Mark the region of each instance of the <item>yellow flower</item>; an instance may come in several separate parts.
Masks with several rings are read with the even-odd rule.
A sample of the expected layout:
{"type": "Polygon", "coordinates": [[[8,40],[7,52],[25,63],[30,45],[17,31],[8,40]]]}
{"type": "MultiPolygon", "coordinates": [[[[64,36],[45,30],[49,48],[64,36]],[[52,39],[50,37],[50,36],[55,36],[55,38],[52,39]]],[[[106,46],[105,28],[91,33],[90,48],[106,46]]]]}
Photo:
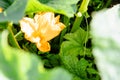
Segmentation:
{"type": "Polygon", "coordinates": [[[35,18],[33,19],[26,17],[24,17],[21,21],[20,19],[20,23],[21,31],[25,33],[25,38],[30,41],[34,43],[36,43],[37,48],[41,51],[44,52],[50,51],[50,44],[47,42],[49,41],[60,34],[60,32],[64,29],[65,25],[63,23],[59,22],[59,20],[60,16],[54,17],[54,13],[50,12],[42,12],[37,14],[33,17],[35,18]]]}
{"type": "Polygon", "coordinates": [[[0,13],[4,12],[3,11],[3,10],[0,6],[0,13]]]}

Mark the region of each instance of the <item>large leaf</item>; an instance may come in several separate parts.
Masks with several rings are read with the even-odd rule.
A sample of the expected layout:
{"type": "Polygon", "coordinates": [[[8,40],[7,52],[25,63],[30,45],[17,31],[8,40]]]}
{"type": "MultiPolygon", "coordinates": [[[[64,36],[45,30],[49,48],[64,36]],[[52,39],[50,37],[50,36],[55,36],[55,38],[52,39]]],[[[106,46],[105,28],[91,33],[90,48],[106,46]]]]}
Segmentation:
{"type": "MultiPolygon", "coordinates": [[[[24,15],[25,9],[27,2],[27,0],[14,0],[14,1],[9,7],[7,6],[8,2],[7,1],[3,3],[5,3],[6,4],[2,5],[8,8],[6,9],[1,13],[0,14],[0,22],[13,21],[11,22],[17,23],[24,15]]],[[[9,0],[9,2],[10,2],[10,1],[9,0]]],[[[1,7],[2,7],[2,6],[1,5],[1,7]]],[[[3,6],[3,8],[4,8],[4,7],[3,6]]]]}
{"type": "Polygon", "coordinates": [[[117,5],[109,9],[106,9],[93,14],[93,19],[91,23],[91,31],[92,29],[91,33],[93,37],[93,53],[95,57],[97,66],[100,72],[100,73],[102,80],[119,80],[120,78],[120,4],[117,5]]]}
{"type": "Polygon", "coordinates": [[[66,15],[66,16],[71,17],[73,17],[75,12],[76,12],[77,8],[76,4],[77,4],[79,0],[29,0],[28,5],[26,11],[27,12],[32,12],[47,11],[51,11],[66,15]]]}
{"type": "Polygon", "coordinates": [[[7,42],[7,37],[8,31],[4,30],[6,31],[3,31],[3,33],[0,33],[0,80],[62,80],[60,79],[65,80],[71,80],[71,77],[69,73],[64,70],[60,68],[58,69],[54,69],[49,71],[45,70],[42,63],[41,64],[41,60],[36,57],[36,56],[22,50],[20,50],[10,47],[7,42]]]}
{"type": "Polygon", "coordinates": [[[8,8],[13,2],[15,0],[0,0],[0,7],[4,9],[8,8]]]}
{"type": "MultiPolygon", "coordinates": [[[[61,46],[60,52],[60,56],[63,64],[66,69],[67,69],[72,73],[78,77],[75,77],[75,79],[79,77],[79,79],[86,80],[90,80],[88,79],[90,78],[90,79],[94,77],[92,76],[90,77],[88,78],[87,73],[88,75],[87,70],[88,66],[89,68],[89,61],[84,58],[83,56],[91,55],[90,50],[89,52],[89,48],[88,50],[84,45],[86,42],[88,38],[87,37],[87,32],[85,31],[81,28],[79,28],[76,32],[72,33],[69,33],[65,35],[65,39],[67,39],[67,41],[64,41],[61,46]]],[[[91,72],[90,76],[92,74],[91,72]]]]}

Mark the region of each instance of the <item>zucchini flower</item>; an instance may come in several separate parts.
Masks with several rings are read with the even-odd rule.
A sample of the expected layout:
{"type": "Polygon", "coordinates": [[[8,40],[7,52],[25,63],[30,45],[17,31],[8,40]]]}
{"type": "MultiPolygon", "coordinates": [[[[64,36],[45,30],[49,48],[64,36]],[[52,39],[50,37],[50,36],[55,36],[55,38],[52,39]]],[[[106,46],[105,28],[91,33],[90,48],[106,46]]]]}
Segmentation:
{"type": "Polygon", "coordinates": [[[59,15],[56,17],[54,17],[54,13],[50,12],[41,12],[37,14],[34,16],[34,19],[26,17],[24,17],[21,21],[20,19],[20,24],[21,30],[24,34],[25,32],[25,39],[26,39],[31,42],[35,43],[38,49],[43,52],[47,52],[50,51],[50,45],[48,41],[49,41],[59,35],[61,31],[65,28],[65,25],[63,23],[59,22],[60,15],[59,17],[59,15]]]}

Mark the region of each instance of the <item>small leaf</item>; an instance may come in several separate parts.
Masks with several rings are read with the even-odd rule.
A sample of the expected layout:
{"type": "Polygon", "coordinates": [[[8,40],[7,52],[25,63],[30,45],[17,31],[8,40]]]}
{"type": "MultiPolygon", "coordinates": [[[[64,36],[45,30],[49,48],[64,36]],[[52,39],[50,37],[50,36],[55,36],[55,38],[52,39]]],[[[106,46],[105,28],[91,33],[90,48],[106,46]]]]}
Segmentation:
{"type": "MultiPolygon", "coordinates": [[[[61,45],[61,54],[64,53],[66,54],[68,52],[68,53],[72,53],[73,55],[74,53],[72,53],[72,51],[76,51],[77,56],[79,53],[80,55],[85,55],[83,53],[84,44],[87,41],[87,33],[82,28],[80,28],[75,33],[69,33],[65,35],[64,38],[67,39],[68,41],[65,41],[62,43],[62,45],[61,45]]],[[[64,55],[64,54],[63,54],[64,55]]],[[[68,55],[68,54],[67,55],[68,55]]]]}
{"type": "Polygon", "coordinates": [[[86,34],[87,36],[87,32],[85,31],[81,28],[79,28],[74,34],[72,33],[67,34],[64,36],[65,38],[66,39],[74,42],[78,44],[79,43],[80,44],[84,44],[87,40],[86,36],[87,38],[86,34]]]}
{"type": "Polygon", "coordinates": [[[98,71],[94,70],[96,69],[91,68],[87,68],[87,70],[89,73],[90,74],[98,74],[98,71]]]}

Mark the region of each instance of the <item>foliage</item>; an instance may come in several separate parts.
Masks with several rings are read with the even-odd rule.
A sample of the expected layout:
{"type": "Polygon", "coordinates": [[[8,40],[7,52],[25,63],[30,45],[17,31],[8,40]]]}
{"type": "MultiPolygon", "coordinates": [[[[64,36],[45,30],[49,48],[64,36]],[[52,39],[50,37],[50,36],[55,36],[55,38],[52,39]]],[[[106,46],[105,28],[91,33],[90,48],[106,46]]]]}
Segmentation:
{"type": "Polygon", "coordinates": [[[69,17],[73,17],[75,12],[77,11],[77,7],[76,4],[77,4],[79,0],[68,0],[70,1],[64,0],[29,0],[27,7],[26,12],[32,12],[47,11],[53,11],[54,12],[63,14],[69,17]]]}
{"type": "Polygon", "coordinates": [[[42,63],[40,59],[39,59],[34,55],[29,53],[22,50],[17,49],[13,48],[8,45],[7,40],[8,31],[4,30],[6,31],[3,31],[0,35],[0,63],[1,63],[0,68],[0,77],[1,75],[0,79],[4,80],[2,79],[9,80],[9,79],[16,80],[35,80],[33,79],[38,80],[60,80],[58,79],[67,80],[71,80],[71,78],[70,74],[68,74],[65,70],[58,68],[48,71],[45,70],[42,63]],[[60,76],[61,78],[58,77],[60,76]]]}
{"type": "Polygon", "coordinates": [[[76,32],[72,33],[69,33],[65,35],[65,39],[67,39],[67,41],[64,41],[61,46],[60,55],[62,62],[66,69],[67,69],[74,74],[79,77],[83,80],[90,80],[90,79],[92,80],[92,75],[94,74],[96,75],[96,79],[94,80],[98,80],[97,75],[98,77],[97,72],[94,68],[93,70],[93,66],[92,68],[93,64],[92,60],[85,58],[88,57],[92,57],[92,55],[89,48],[88,50],[84,44],[86,44],[86,42],[88,39],[87,32],[80,28],[80,30],[79,28],[76,32]],[[97,73],[93,73],[94,70],[97,73]],[[89,76],[86,75],[90,74],[89,75],[89,76]],[[92,71],[89,71],[90,70],[92,71]]]}
{"type": "Polygon", "coordinates": [[[106,77],[112,79],[116,76],[119,76],[119,73],[114,75],[111,75],[115,70],[119,71],[118,67],[119,65],[119,60],[115,60],[119,57],[119,55],[117,51],[119,51],[119,46],[117,42],[119,42],[119,40],[117,40],[119,33],[119,28],[117,27],[116,26],[119,26],[119,17],[117,13],[119,13],[118,10],[118,5],[116,8],[116,6],[109,10],[103,10],[92,16],[91,13],[95,11],[98,11],[105,8],[111,7],[116,3],[112,3],[111,4],[112,0],[0,0],[0,9],[3,9],[3,12],[0,13],[0,69],[0,80],[10,80],[8,79],[17,80],[99,80],[104,79],[102,80],[107,80],[106,77]],[[45,53],[38,50],[35,44],[28,41],[24,38],[24,33],[21,32],[20,24],[19,23],[22,18],[25,17],[33,18],[35,15],[39,13],[40,12],[52,12],[56,15],[60,15],[60,22],[64,23],[66,27],[61,33],[60,35],[49,41],[49,42],[51,46],[51,51],[45,53]],[[114,70],[112,73],[108,71],[112,69],[111,68],[114,70]],[[116,28],[113,28],[114,23],[115,25],[116,28]],[[98,20],[97,17],[101,17],[98,20]],[[106,31],[110,32],[108,33],[108,35],[106,31]],[[118,55],[118,56],[113,55],[115,54],[118,55]],[[97,52],[97,50],[99,51],[101,52],[97,52]],[[110,66],[109,68],[107,67],[110,66]]]}

